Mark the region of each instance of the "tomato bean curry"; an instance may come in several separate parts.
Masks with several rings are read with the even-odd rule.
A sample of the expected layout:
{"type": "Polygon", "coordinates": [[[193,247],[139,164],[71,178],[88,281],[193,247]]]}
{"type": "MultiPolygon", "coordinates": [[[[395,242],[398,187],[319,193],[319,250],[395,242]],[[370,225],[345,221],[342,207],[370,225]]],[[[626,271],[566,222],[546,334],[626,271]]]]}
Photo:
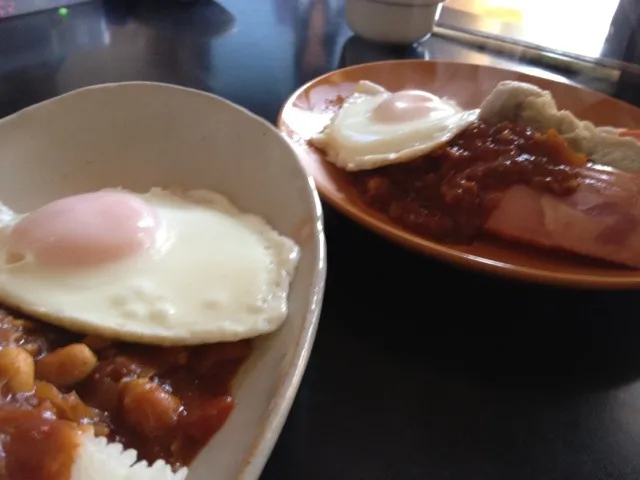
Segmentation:
{"type": "Polygon", "coordinates": [[[250,343],[246,341],[194,347],[163,348],[112,342],[98,337],[84,337],[0,309],[0,480],[68,480],[82,431],[90,431],[139,451],[139,458],[150,462],[163,458],[176,470],[190,462],[226,420],[234,406],[229,384],[250,352],[250,343]]]}
{"type": "Polygon", "coordinates": [[[579,187],[577,167],[586,165],[586,158],[573,152],[555,130],[542,131],[508,122],[492,125],[477,121],[439,149],[413,161],[350,174],[355,186],[366,204],[389,217],[391,221],[417,234],[448,242],[468,243],[475,239],[504,191],[515,184],[522,184],[560,196],[571,196],[579,187]]]}

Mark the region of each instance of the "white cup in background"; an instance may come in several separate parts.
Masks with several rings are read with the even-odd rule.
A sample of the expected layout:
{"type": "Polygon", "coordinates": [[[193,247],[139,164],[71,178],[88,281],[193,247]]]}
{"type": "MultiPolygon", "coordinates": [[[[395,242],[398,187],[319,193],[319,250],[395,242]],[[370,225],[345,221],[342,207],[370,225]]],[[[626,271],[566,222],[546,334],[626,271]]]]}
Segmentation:
{"type": "Polygon", "coordinates": [[[348,24],[355,34],[365,39],[375,42],[388,44],[409,45],[417,42],[430,35],[439,16],[442,4],[446,0],[346,0],[346,16],[348,24]]]}

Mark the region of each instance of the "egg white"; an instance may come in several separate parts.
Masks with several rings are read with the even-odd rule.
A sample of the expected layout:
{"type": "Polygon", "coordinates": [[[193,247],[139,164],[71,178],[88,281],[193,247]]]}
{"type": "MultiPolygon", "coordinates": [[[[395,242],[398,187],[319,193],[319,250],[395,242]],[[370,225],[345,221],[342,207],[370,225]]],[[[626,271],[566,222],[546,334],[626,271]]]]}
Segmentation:
{"type": "MultiPolygon", "coordinates": [[[[154,188],[149,193],[137,195],[157,210],[162,227],[157,244],[142,255],[105,266],[77,269],[45,268],[29,260],[14,264],[0,263],[0,301],[19,310],[74,331],[98,334],[115,339],[162,345],[197,344],[238,340],[271,332],[279,327],[288,314],[287,294],[299,257],[299,248],[292,240],[281,235],[259,217],[241,212],[224,197],[211,191],[172,192],[154,188]]],[[[10,228],[23,217],[2,206],[0,210],[0,260],[10,228]]]]}
{"type": "Polygon", "coordinates": [[[373,110],[392,93],[378,85],[367,81],[362,81],[357,84],[353,92],[322,131],[310,139],[311,144],[321,149],[326,155],[326,159],[341,168],[350,171],[373,169],[387,165],[409,161],[434,150],[451,139],[478,118],[478,110],[464,111],[450,100],[440,99],[442,108],[438,114],[403,122],[385,123],[376,122],[372,115],[373,110]]]}

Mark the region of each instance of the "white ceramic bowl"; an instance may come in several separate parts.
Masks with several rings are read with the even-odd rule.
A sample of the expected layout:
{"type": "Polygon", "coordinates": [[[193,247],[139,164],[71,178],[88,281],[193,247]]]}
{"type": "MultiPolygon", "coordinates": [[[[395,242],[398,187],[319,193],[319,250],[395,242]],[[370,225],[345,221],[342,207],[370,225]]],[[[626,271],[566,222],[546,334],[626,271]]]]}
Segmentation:
{"type": "Polygon", "coordinates": [[[351,29],[359,36],[370,41],[387,44],[410,45],[422,40],[432,33],[444,0],[346,0],[346,18],[351,29]]]}
{"type": "Polygon", "coordinates": [[[240,373],[235,386],[237,406],[229,420],[192,465],[188,480],[257,479],[281,430],[303,374],[315,335],[323,294],[325,275],[325,249],[320,202],[312,182],[300,165],[293,150],[272,126],[245,110],[213,95],[168,85],[135,82],[85,88],[29,108],[0,121],[0,200],[18,211],[27,211],[48,201],[68,195],[117,185],[143,192],[153,186],[214,189],[226,195],[240,208],[261,215],[282,233],[294,239],[301,246],[301,259],[290,290],[290,315],[280,330],[256,341],[254,353],[240,373]]]}

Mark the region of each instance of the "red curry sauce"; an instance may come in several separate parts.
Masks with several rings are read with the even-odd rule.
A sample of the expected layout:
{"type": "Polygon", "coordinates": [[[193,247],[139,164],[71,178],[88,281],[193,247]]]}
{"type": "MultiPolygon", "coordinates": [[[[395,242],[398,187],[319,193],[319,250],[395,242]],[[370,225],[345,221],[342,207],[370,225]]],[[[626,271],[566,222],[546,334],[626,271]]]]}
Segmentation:
{"type": "Polygon", "coordinates": [[[450,142],[431,153],[413,161],[350,174],[365,204],[386,215],[395,223],[420,235],[450,242],[469,243],[479,234],[487,218],[499,200],[501,192],[516,184],[523,184],[561,196],[570,196],[578,187],[577,167],[586,164],[586,158],[571,151],[559,134],[553,130],[542,132],[532,128],[506,122],[493,126],[478,121],[459,134],[450,142]]]}
{"type": "Polygon", "coordinates": [[[93,429],[96,435],[105,436],[139,452],[139,458],[151,463],[162,458],[177,469],[190,463],[211,437],[224,423],[233,409],[234,401],[230,393],[230,384],[241,365],[251,352],[250,343],[245,341],[195,347],[163,348],[111,342],[95,337],[84,337],[0,310],[0,352],[14,352],[23,363],[6,359],[8,355],[0,356],[0,480],[68,480],[81,432],[93,429]],[[40,368],[45,357],[56,360],[61,356],[50,355],[70,345],[81,345],[95,362],[82,374],[82,366],[67,359],[48,369],[40,368]],[[24,351],[33,360],[30,367],[24,367],[24,351]],[[83,376],[81,381],[69,385],[69,379],[78,374],[83,376]],[[20,378],[27,386],[20,386],[20,378]]]}

